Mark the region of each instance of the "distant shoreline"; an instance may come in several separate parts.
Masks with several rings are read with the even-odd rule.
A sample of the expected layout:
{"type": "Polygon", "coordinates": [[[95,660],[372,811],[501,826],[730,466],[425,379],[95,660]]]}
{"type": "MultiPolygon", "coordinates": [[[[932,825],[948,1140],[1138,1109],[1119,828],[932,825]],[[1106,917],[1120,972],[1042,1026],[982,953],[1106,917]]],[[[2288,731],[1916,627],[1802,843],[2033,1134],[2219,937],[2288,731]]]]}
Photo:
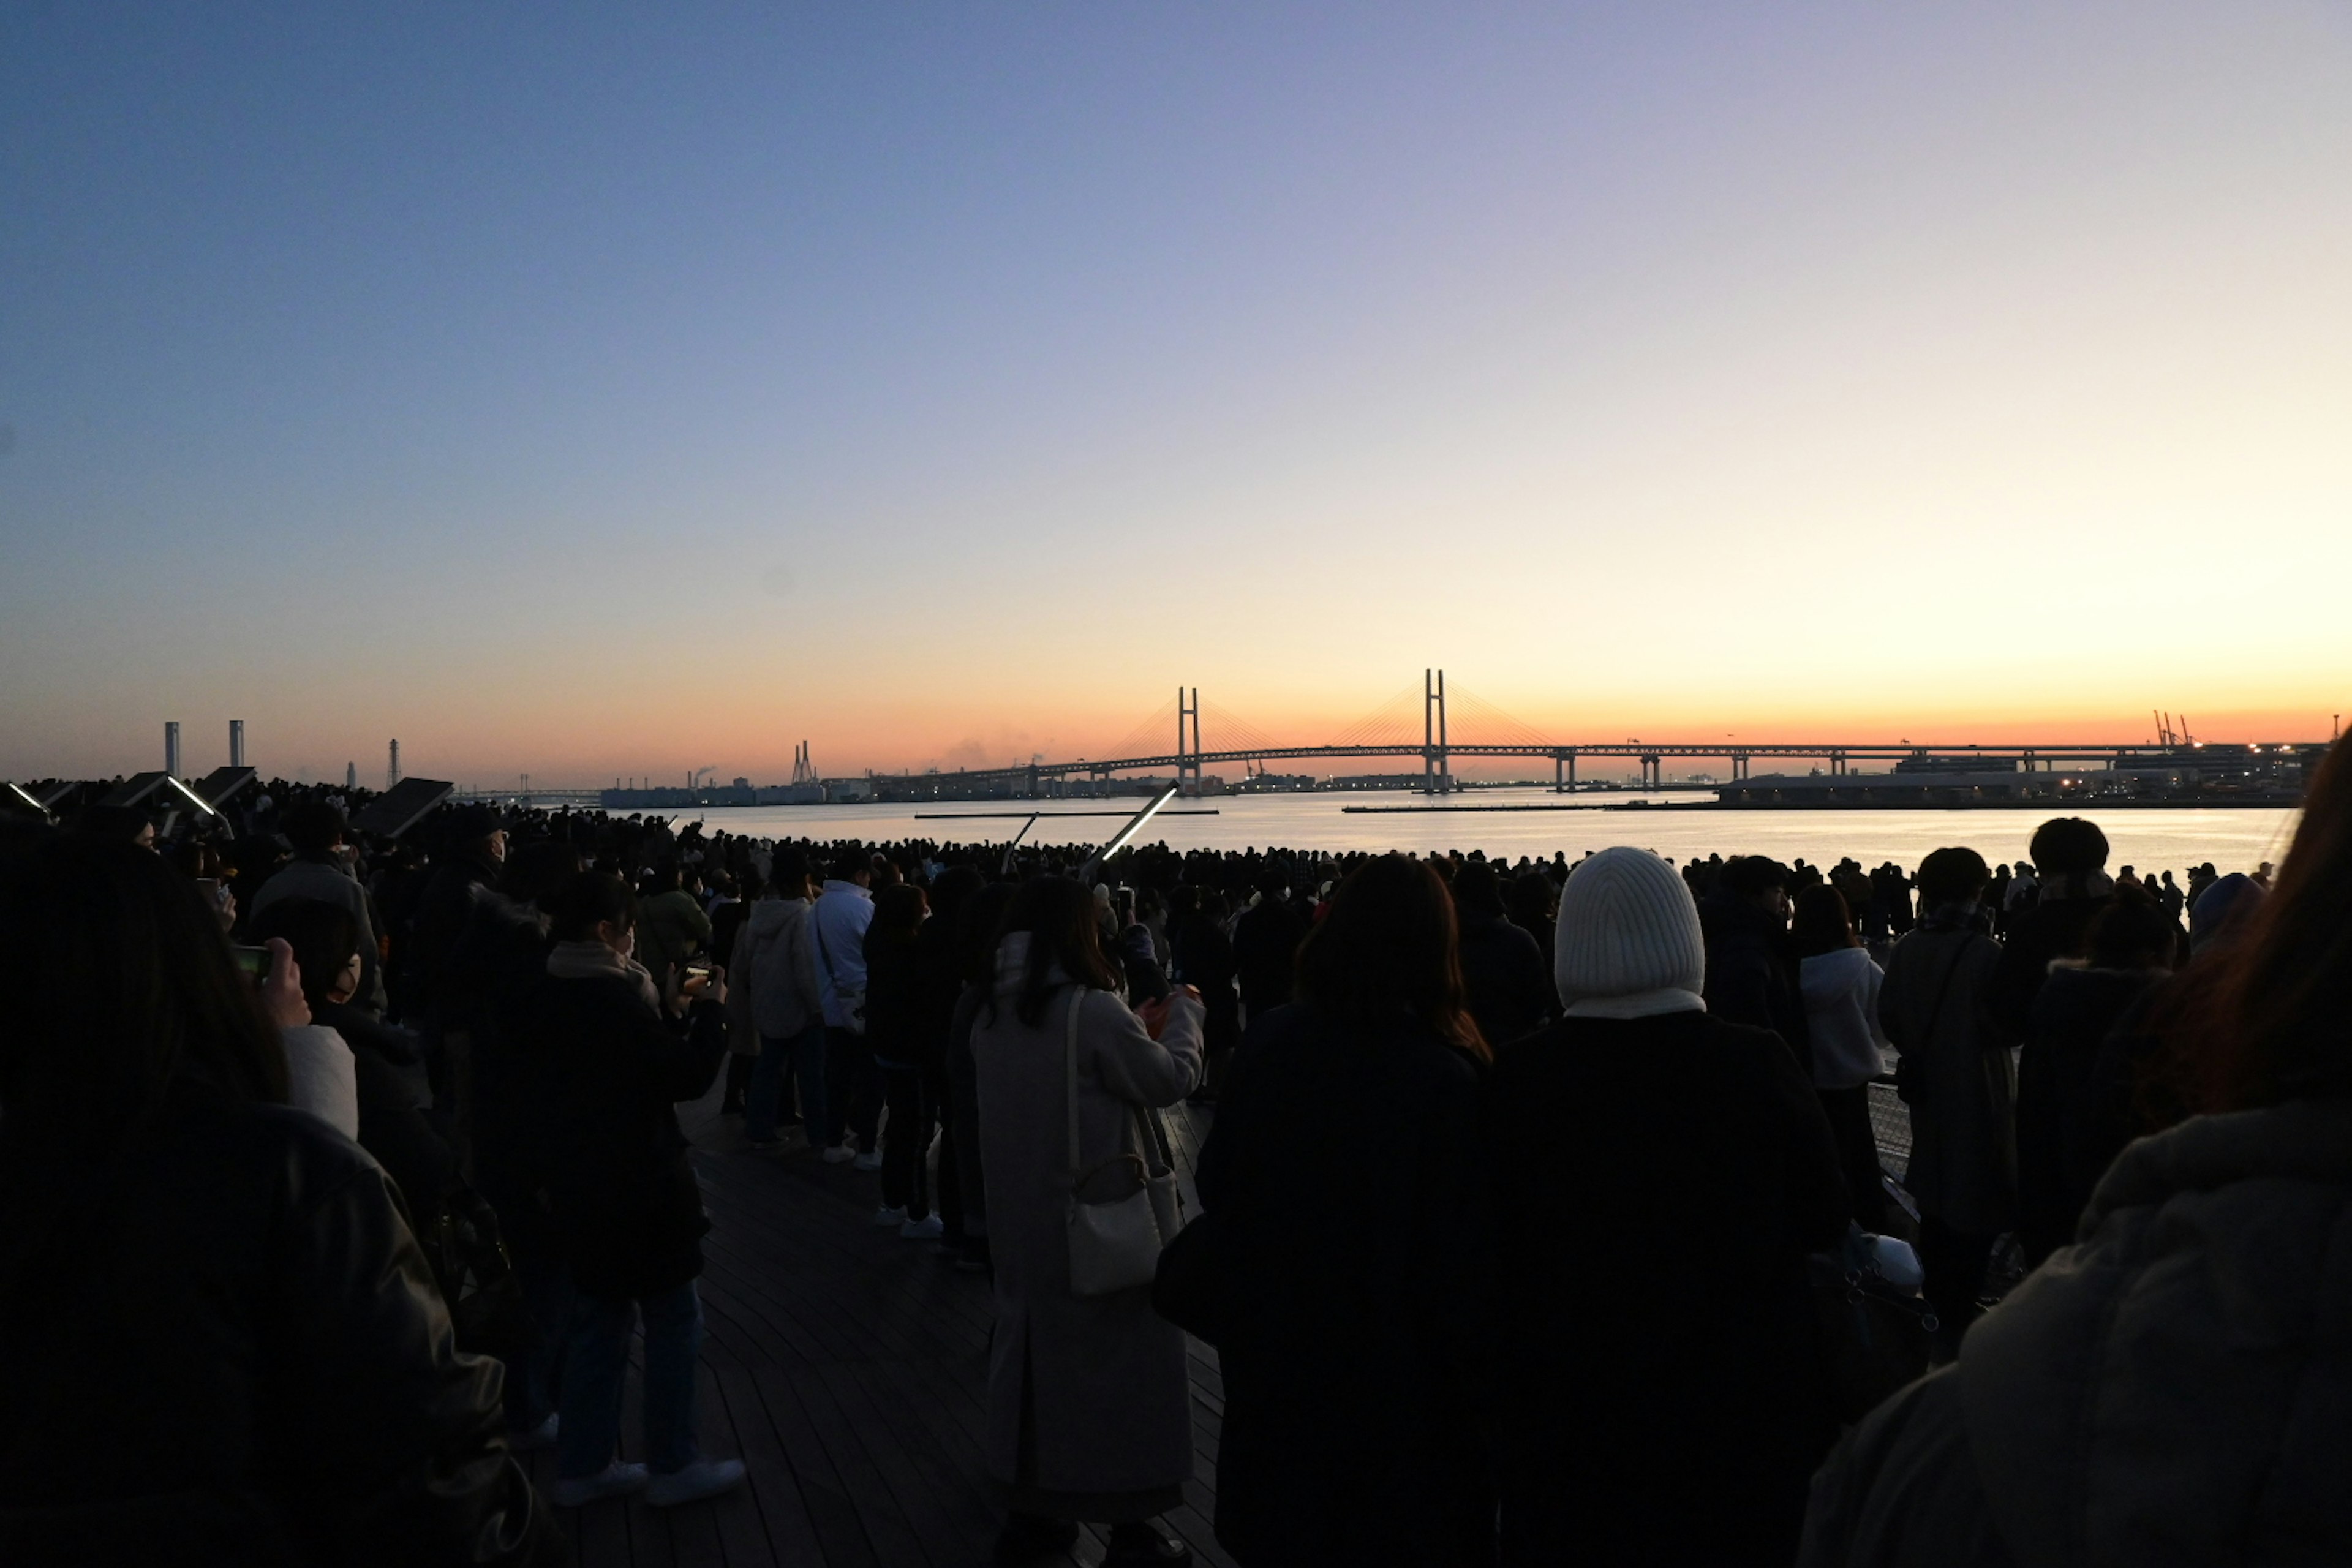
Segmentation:
{"type": "Polygon", "coordinates": [[[1341,807],[1343,814],[1414,814],[1424,815],[1567,811],[1748,813],[1882,811],[1945,812],[2021,811],[2049,813],[2126,810],[2285,810],[2300,808],[2301,798],[2171,801],[2050,799],[1958,804],[1946,803],[1842,801],[1770,805],[1714,802],[1625,802],[1584,804],[1503,804],[1478,805],[1354,805],[1341,807]]]}

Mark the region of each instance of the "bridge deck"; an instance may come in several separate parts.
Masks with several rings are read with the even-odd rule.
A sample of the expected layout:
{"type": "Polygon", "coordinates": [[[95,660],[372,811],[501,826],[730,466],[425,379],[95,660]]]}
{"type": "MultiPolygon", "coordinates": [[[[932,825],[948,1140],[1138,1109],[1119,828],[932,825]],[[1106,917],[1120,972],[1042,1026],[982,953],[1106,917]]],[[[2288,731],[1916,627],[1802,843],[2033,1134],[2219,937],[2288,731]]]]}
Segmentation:
{"type": "MultiPolygon", "coordinates": [[[[717,1116],[718,1090],[684,1114],[714,1229],[707,1238],[700,1417],[705,1453],[746,1461],[749,1486],[732,1497],[659,1513],[636,1501],[609,1502],[562,1514],[582,1568],[627,1564],[887,1568],[961,1568],[987,1563],[999,1517],[991,1500],[982,1446],[990,1305],[984,1277],[956,1272],[929,1247],[871,1225],[879,1177],[808,1157],[757,1155],[743,1148],[740,1121],[717,1116]]],[[[1230,1568],[1210,1529],[1222,1394],[1213,1350],[1195,1343],[1192,1361],[1197,1478],[1186,1489],[1189,1506],[1166,1519],[1204,1564],[1230,1568]]],[[[1188,1188],[1190,1154],[1207,1130],[1204,1112],[1170,1117],[1188,1188]]],[[[1100,1531],[1088,1531],[1063,1567],[1098,1563],[1105,1543],[1100,1531]]],[[[641,1446],[634,1377],[622,1439],[625,1457],[636,1457],[641,1446]]],[[[535,1479],[552,1484],[553,1458],[532,1456],[535,1479]]]]}

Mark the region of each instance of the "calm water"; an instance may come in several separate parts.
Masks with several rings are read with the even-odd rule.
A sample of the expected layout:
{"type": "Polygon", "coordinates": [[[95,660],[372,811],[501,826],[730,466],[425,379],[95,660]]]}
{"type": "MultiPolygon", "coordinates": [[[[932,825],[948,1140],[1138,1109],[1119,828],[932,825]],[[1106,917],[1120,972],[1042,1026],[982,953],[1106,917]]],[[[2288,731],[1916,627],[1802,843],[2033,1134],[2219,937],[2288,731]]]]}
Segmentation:
{"type": "MultiPolygon", "coordinates": [[[[1619,844],[1642,846],[1675,860],[1745,852],[1830,865],[1847,854],[1870,866],[1890,859],[1910,868],[1933,848],[1957,843],[1976,848],[1990,861],[2022,860],[2033,827],[2053,812],[1995,810],[1735,811],[1675,809],[1612,810],[1591,802],[1570,810],[1498,813],[1349,814],[1343,805],[1405,805],[1421,798],[1407,792],[1227,796],[1188,805],[1216,807],[1218,815],[1156,818],[1144,834],[1179,849],[1281,847],[1330,850],[1483,850],[1490,857],[1578,855],[1619,844]]],[[[2109,866],[2180,870],[2209,859],[2226,873],[2280,859],[2296,816],[2290,810],[2184,809],[2098,811],[2081,811],[2100,824],[2114,846],[2109,866]]],[[[1006,802],[713,808],[677,815],[678,822],[698,817],[711,829],[764,837],[1003,842],[1021,827],[1023,817],[980,815],[1012,809],[1006,802]]],[[[1055,812],[1132,810],[1139,802],[1048,802],[1026,841],[1056,844],[1101,841],[1123,825],[1118,815],[1055,821],[1055,812]]],[[[1481,791],[1467,798],[1480,804],[1547,804],[1561,798],[1533,790],[1481,791]]],[[[1692,800],[1679,794],[1652,797],[1665,802],[1692,800]]]]}

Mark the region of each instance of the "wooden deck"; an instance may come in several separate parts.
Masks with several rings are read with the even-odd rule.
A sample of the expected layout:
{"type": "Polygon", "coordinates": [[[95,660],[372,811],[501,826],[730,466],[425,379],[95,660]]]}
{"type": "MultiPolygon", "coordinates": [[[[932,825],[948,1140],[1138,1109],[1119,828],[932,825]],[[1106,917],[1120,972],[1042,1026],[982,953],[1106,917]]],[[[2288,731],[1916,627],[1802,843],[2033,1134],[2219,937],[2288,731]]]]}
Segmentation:
{"type": "MultiPolygon", "coordinates": [[[[683,1112],[714,1229],[705,1241],[700,1416],[702,1449],[711,1458],[740,1457],[750,1469],[746,1489],[727,1498],[663,1512],[629,1500],[563,1513],[583,1568],[631,1564],[881,1568],[971,1568],[987,1564],[1000,1516],[992,1503],[982,1449],[991,1306],[985,1277],[957,1272],[929,1245],[873,1225],[879,1176],[822,1163],[807,1152],[761,1155],[743,1148],[740,1120],[718,1116],[719,1092],[683,1112]]],[[[1164,1520],[1204,1564],[1230,1567],[1210,1531],[1222,1394],[1214,1351],[1193,1342],[1192,1354],[1196,1474],[1183,1508],[1164,1520]]],[[[1207,1129],[1206,1113],[1179,1110],[1169,1116],[1189,1201],[1190,1155],[1207,1129]]],[[[642,1444],[633,1373],[622,1436],[624,1457],[636,1457],[642,1444]]],[[[1060,1564],[1096,1564],[1103,1552],[1103,1531],[1090,1529],[1060,1564]]],[[[554,1480],[553,1456],[531,1458],[542,1488],[554,1480]]]]}

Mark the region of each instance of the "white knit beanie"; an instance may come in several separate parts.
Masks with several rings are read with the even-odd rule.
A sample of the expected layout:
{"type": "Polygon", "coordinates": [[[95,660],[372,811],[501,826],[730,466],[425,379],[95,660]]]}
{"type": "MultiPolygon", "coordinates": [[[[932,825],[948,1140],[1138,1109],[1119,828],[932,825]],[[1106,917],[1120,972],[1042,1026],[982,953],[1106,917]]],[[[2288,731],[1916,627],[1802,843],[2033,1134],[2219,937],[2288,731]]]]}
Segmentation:
{"type": "Polygon", "coordinates": [[[1647,850],[1620,846],[1604,850],[1576,866],[1561,893],[1556,929],[1555,981],[1568,1016],[1631,1018],[1682,1011],[1704,1011],[1705,945],[1692,893],[1673,867],[1647,850]]]}

